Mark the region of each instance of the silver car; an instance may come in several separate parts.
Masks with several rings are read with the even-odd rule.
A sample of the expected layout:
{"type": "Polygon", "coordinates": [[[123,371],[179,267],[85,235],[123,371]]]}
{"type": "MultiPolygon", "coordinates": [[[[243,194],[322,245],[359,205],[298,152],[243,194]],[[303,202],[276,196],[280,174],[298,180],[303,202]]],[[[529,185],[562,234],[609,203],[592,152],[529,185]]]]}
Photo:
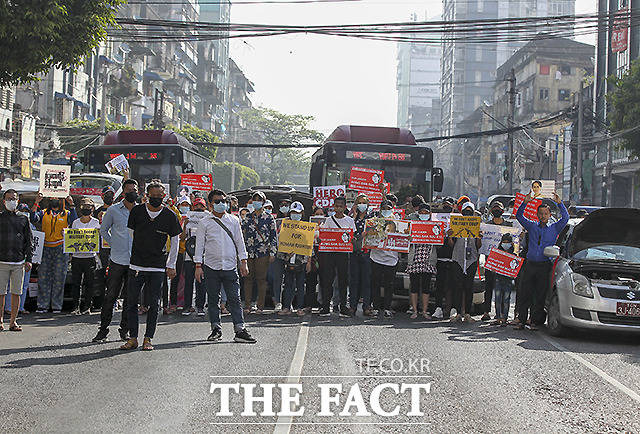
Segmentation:
{"type": "Polygon", "coordinates": [[[552,335],[561,335],[570,328],[640,332],[640,209],[604,208],[592,212],[582,220],[572,220],[561,233],[555,246],[546,247],[544,254],[555,259],[551,290],[547,297],[548,329],[552,335]]]}

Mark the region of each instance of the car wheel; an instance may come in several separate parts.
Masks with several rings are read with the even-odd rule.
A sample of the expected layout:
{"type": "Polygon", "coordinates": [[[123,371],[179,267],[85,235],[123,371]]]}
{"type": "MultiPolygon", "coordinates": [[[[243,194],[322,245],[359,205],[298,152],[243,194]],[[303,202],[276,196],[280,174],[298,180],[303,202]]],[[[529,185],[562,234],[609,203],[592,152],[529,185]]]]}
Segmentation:
{"type": "Polygon", "coordinates": [[[560,336],[564,335],[566,331],[566,327],[563,326],[560,321],[560,312],[558,296],[557,292],[555,288],[549,302],[547,317],[547,329],[550,334],[554,336],[560,336]]]}

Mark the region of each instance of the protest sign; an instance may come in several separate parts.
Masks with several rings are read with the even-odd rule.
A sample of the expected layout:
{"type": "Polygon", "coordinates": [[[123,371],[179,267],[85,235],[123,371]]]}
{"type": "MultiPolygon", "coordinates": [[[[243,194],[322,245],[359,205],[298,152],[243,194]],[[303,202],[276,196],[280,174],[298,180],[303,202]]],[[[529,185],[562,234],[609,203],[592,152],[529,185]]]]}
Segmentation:
{"type": "Polygon", "coordinates": [[[87,196],[101,196],[102,192],[102,188],[82,187],[70,187],[70,194],[72,195],[87,196]]]}
{"type": "Polygon", "coordinates": [[[394,251],[408,253],[411,240],[411,221],[379,218],[367,219],[365,229],[364,248],[394,251]]]}
{"type": "Polygon", "coordinates": [[[537,199],[547,198],[552,199],[554,198],[554,193],[556,192],[555,185],[555,180],[531,180],[522,182],[522,187],[521,191],[528,193],[531,193],[532,198],[537,199]]]}
{"type": "Polygon", "coordinates": [[[100,240],[99,229],[78,229],[66,228],[64,231],[64,253],[84,253],[99,252],[100,244],[100,240]]]}
{"type": "Polygon", "coordinates": [[[508,233],[512,235],[515,253],[519,251],[519,237],[522,230],[520,227],[510,227],[483,223],[480,228],[483,234],[482,245],[479,251],[480,254],[489,255],[490,250],[497,247],[500,243],[503,234],[508,233]]]}
{"type": "Polygon", "coordinates": [[[323,208],[333,207],[335,197],[344,196],[346,192],[345,186],[337,185],[335,186],[326,186],[314,187],[314,206],[318,207],[323,208]]]}
{"type": "Polygon", "coordinates": [[[349,183],[349,188],[357,190],[360,192],[369,192],[373,191],[381,193],[380,190],[380,183],[384,181],[384,172],[385,171],[360,167],[352,167],[351,169],[349,183]]]}
{"type": "MultiPolygon", "coordinates": [[[[523,215],[528,219],[537,222],[538,220],[537,213],[537,207],[543,203],[540,199],[532,199],[526,206],[523,215]]],[[[517,193],[515,197],[513,211],[513,217],[515,218],[517,211],[520,206],[524,201],[525,195],[521,193],[517,193]]]]}
{"type": "Polygon", "coordinates": [[[475,238],[479,237],[481,218],[480,216],[473,216],[451,215],[450,220],[450,227],[453,232],[452,237],[465,238],[475,238]]]}
{"type": "Polygon", "coordinates": [[[415,244],[443,245],[445,233],[444,226],[444,222],[436,221],[411,221],[411,242],[415,244]]]}
{"type": "Polygon", "coordinates": [[[278,252],[285,253],[293,253],[307,256],[311,256],[313,250],[313,246],[316,224],[311,222],[297,221],[289,219],[284,219],[281,224],[278,240],[278,252]]]}
{"type": "Polygon", "coordinates": [[[40,172],[40,186],[39,191],[44,197],[61,198],[65,198],[69,196],[70,188],[70,179],[71,167],[66,165],[58,165],[42,164],[40,172]]]}
{"type": "Polygon", "coordinates": [[[36,231],[32,231],[32,238],[33,252],[32,263],[37,264],[41,263],[43,251],[45,235],[44,232],[36,231]]]}
{"type": "Polygon", "coordinates": [[[524,259],[515,255],[506,252],[498,249],[491,249],[491,250],[485,262],[485,269],[496,272],[498,274],[512,278],[516,278],[522,266],[524,259]]]}
{"type": "Polygon", "coordinates": [[[434,221],[440,221],[445,223],[444,228],[445,232],[448,231],[449,227],[450,217],[453,215],[458,215],[460,214],[444,213],[432,213],[431,216],[431,220],[434,221]]]}
{"type": "Polygon", "coordinates": [[[207,174],[199,173],[201,174],[191,173],[182,173],[181,176],[181,186],[191,187],[191,190],[208,192],[213,189],[213,177],[211,174],[207,174]]]}
{"type": "Polygon", "coordinates": [[[119,154],[114,158],[107,162],[105,165],[109,173],[113,174],[118,173],[122,173],[129,170],[129,165],[128,161],[123,154],[119,154]]]}
{"type": "Polygon", "coordinates": [[[349,253],[353,251],[353,246],[352,242],[353,238],[353,229],[327,228],[320,228],[319,233],[319,252],[347,252],[349,253]]]}

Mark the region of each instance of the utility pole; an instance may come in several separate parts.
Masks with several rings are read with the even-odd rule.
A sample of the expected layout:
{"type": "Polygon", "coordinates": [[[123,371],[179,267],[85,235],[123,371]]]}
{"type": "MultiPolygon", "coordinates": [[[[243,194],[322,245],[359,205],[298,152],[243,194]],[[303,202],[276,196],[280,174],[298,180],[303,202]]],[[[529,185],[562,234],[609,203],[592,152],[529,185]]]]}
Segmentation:
{"type": "Polygon", "coordinates": [[[578,121],[577,144],[577,204],[581,204],[583,192],[582,179],[582,152],[583,130],[583,116],[584,112],[583,99],[583,84],[581,81],[580,85],[578,97],[578,121]]]}
{"type": "Polygon", "coordinates": [[[612,182],[613,152],[612,138],[607,138],[607,153],[606,176],[606,202],[605,206],[610,207],[613,205],[612,200],[612,182]]]}
{"type": "Polygon", "coordinates": [[[154,110],[153,125],[154,129],[158,130],[158,114],[159,94],[159,90],[156,88],[154,88],[155,92],[154,93],[154,110]]]}
{"type": "MultiPolygon", "coordinates": [[[[510,129],[514,125],[515,111],[516,80],[514,68],[511,69],[506,79],[509,83],[509,88],[507,92],[508,96],[508,116],[507,125],[510,129]]],[[[509,194],[514,195],[514,160],[513,131],[509,131],[507,135],[507,140],[509,159],[509,194]]]]}
{"type": "Polygon", "coordinates": [[[106,63],[103,63],[102,68],[101,86],[102,88],[101,109],[100,124],[100,130],[102,133],[106,133],[107,99],[107,67],[106,63]]]}

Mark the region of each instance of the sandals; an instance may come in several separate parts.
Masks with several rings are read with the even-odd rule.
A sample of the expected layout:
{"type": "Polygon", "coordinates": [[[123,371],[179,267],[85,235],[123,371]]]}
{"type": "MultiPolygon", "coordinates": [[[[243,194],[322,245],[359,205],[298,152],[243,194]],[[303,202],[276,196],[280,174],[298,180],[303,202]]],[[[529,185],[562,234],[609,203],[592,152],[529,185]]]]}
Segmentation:
{"type": "Polygon", "coordinates": [[[151,343],[151,339],[147,337],[145,337],[143,341],[142,351],[150,351],[154,349],[154,348],[151,343]]]}
{"type": "Polygon", "coordinates": [[[429,321],[433,320],[432,316],[427,312],[423,312],[422,314],[423,318],[429,321]]]}
{"type": "Polygon", "coordinates": [[[414,311],[410,316],[411,319],[416,319],[417,317],[417,312],[414,311]]]}
{"type": "Polygon", "coordinates": [[[126,343],[119,347],[121,351],[122,350],[133,350],[137,348],[138,347],[138,343],[137,338],[130,338],[126,343]]]}
{"type": "Polygon", "coordinates": [[[9,331],[14,332],[22,332],[22,328],[18,325],[16,324],[9,326],[9,331]]]}

